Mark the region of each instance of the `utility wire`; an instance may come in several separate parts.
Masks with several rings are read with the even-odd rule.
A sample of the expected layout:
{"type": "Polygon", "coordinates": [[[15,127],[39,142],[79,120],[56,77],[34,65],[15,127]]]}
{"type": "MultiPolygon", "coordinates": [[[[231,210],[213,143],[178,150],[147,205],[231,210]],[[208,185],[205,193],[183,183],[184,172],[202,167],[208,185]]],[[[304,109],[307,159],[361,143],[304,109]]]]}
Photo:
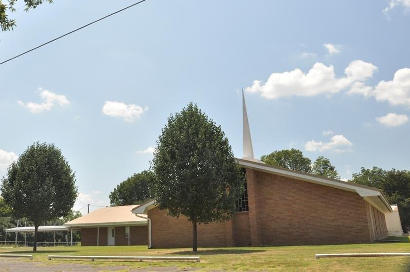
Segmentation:
{"type": "Polygon", "coordinates": [[[1,62],[0,65],[4,64],[8,62],[24,55],[31,52],[44,46],[60,39],[71,34],[89,26],[105,19],[116,14],[126,10],[139,4],[146,1],[147,0],[141,0],[132,4],[121,9],[111,13],[105,16],[100,18],[80,27],[73,30],[57,37],[44,43],[40,44],[40,45],[28,50],[13,57],[8,59],[1,62]]]}

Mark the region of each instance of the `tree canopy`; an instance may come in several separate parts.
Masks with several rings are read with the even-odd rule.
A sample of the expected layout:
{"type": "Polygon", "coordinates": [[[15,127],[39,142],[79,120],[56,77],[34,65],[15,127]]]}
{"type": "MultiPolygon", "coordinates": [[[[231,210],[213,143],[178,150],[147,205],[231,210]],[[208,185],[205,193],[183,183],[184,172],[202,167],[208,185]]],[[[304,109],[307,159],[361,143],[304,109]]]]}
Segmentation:
{"type": "Polygon", "coordinates": [[[263,155],[261,158],[262,161],[269,165],[276,166],[288,169],[307,173],[311,173],[311,160],[308,158],[303,156],[303,154],[300,150],[292,148],[293,149],[286,149],[273,152],[267,155],[263,155]]]}
{"type": "MultiPolygon", "coordinates": [[[[10,12],[15,11],[15,5],[17,2],[17,0],[0,0],[0,23],[2,31],[12,30],[16,25],[16,23],[14,19],[10,19],[8,15],[10,12]]],[[[48,2],[52,4],[53,0],[24,0],[25,11],[27,11],[31,9],[34,9],[40,5],[44,2],[48,2]]]]}
{"type": "Polygon", "coordinates": [[[394,169],[390,170],[385,170],[375,167],[368,169],[362,167],[359,173],[354,173],[351,182],[365,185],[375,187],[381,190],[386,197],[389,203],[398,205],[403,231],[407,232],[410,228],[410,171],[404,170],[398,170],[394,169]]]}
{"type": "Polygon", "coordinates": [[[0,197],[0,217],[10,217],[12,213],[11,213],[12,211],[10,206],[6,204],[6,203],[2,197],[0,197]]]}
{"type": "Polygon", "coordinates": [[[192,223],[193,229],[193,250],[197,251],[197,223],[206,223],[230,219],[235,210],[235,204],[242,191],[244,183],[244,176],[232,153],[231,147],[222,129],[211,120],[195,105],[191,103],[180,112],[169,117],[167,124],[163,129],[157,143],[157,147],[154,156],[152,167],[155,174],[155,180],[153,184],[153,194],[160,209],[167,209],[171,216],[185,215],[192,223]]]}
{"type": "Polygon", "coordinates": [[[151,197],[150,187],[154,180],[154,176],[153,172],[149,171],[143,171],[140,173],[135,174],[119,184],[109,195],[111,206],[138,204],[151,197]]]}
{"type": "Polygon", "coordinates": [[[302,151],[294,148],[290,149],[287,149],[275,151],[267,155],[263,155],[261,158],[262,161],[269,165],[280,167],[291,170],[305,173],[309,173],[334,179],[339,178],[336,168],[331,163],[329,159],[322,156],[319,156],[313,164],[312,164],[311,160],[303,155],[302,151]]]}
{"type": "Polygon", "coordinates": [[[38,227],[41,223],[69,215],[77,196],[77,189],[75,185],[75,176],[68,163],[63,156],[60,150],[53,145],[42,143],[35,143],[29,146],[16,162],[12,163],[8,170],[8,174],[2,181],[2,196],[7,204],[11,207],[13,215],[18,218],[26,218],[34,224],[35,230],[35,234],[33,251],[36,251],[36,240],[38,227]]]}
{"type": "Polygon", "coordinates": [[[330,178],[334,179],[338,179],[339,177],[338,173],[335,167],[331,163],[329,159],[322,156],[319,156],[315,161],[312,166],[312,174],[313,174],[330,178]]]}

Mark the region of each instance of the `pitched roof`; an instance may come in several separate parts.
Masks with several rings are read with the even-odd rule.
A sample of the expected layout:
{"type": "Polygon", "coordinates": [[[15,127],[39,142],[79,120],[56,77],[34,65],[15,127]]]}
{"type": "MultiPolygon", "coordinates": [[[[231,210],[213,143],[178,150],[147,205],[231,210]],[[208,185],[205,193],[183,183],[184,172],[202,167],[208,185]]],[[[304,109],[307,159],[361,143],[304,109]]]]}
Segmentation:
{"type": "MultiPolygon", "coordinates": [[[[334,179],[330,179],[325,177],[308,174],[278,167],[271,166],[257,160],[237,159],[238,164],[242,167],[272,174],[288,177],[302,181],[330,187],[342,190],[353,192],[358,194],[366,201],[380,211],[384,213],[391,212],[392,208],[383,195],[377,188],[371,187],[349,182],[346,182],[334,179]]],[[[133,208],[133,212],[139,215],[147,213],[146,212],[157,205],[154,200],[150,200],[140,206],[133,208]]]]}
{"type": "Polygon", "coordinates": [[[92,212],[81,217],[75,219],[64,224],[65,226],[72,227],[79,227],[102,226],[107,226],[130,225],[146,225],[147,221],[146,216],[142,215],[137,216],[131,211],[139,205],[127,205],[125,206],[118,206],[102,208],[96,210],[92,212]]]}
{"type": "Polygon", "coordinates": [[[365,200],[376,208],[382,212],[391,212],[392,210],[390,205],[385,198],[381,192],[381,191],[376,188],[358,184],[349,182],[346,182],[334,179],[330,179],[325,177],[308,174],[278,167],[271,166],[264,163],[260,161],[243,159],[236,159],[241,167],[257,170],[263,172],[292,178],[307,182],[313,183],[321,185],[335,188],[343,190],[348,191],[354,192],[358,194],[365,200]]]}

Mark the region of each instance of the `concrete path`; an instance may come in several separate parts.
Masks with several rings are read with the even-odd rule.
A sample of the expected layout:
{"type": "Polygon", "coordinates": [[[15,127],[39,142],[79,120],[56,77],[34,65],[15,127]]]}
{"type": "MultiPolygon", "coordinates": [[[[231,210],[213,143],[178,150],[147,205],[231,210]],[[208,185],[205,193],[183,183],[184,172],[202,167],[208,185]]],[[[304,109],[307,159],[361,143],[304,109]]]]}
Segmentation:
{"type": "Polygon", "coordinates": [[[68,261],[63,263],[58,263],[49,262],[45,263],[27,260],[11,259],[0,259],[0,272],[28,272],[26,271],[35,272],[97,272],[104,271],[139,272],[145,272],[152,271],[159,272],[182,271],[189,271],[185,269],[183,270],[171,266],[169,267],[162,267],[140,268],[142,269],[127,267],[129,266],[107,266],[93,265],[81,264],[73,262],[68,261]]]}

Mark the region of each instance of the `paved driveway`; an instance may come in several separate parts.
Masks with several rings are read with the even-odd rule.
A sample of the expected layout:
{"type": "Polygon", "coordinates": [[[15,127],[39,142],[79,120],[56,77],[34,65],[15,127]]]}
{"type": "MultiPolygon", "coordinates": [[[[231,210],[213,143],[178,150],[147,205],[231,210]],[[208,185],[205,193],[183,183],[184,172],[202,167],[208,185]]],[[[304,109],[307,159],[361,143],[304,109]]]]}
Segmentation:
{"type": "Polygon", "coordinates": [[[144,268],[138,269],[125,266],[107,266],[91,265],[75,263],[67,261],[66,263],[44,263],[33,261],[26,260],[12,259],[0,258],[0,272],[91,272],[108,271],[135,272],[156,271],[160,272],[179,271],[188,271],[186,270],[181,270],[175,267],[160,267],[144,268]]]}

